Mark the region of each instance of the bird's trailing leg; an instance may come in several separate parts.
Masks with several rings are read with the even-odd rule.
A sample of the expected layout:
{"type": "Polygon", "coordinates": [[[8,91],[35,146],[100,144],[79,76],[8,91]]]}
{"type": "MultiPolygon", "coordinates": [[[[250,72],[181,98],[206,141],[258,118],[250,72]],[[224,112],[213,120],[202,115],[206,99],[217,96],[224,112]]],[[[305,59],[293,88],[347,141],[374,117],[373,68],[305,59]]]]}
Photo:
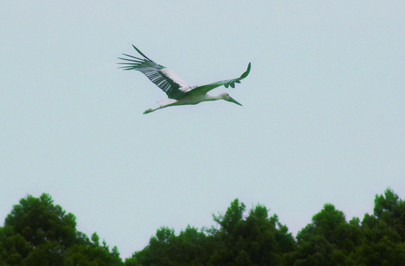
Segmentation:
{"type": "Polygon", "coordinates": [[[143,114],[147,114],[155,111],[159,109],[161,109],[161,107],[160,107],[153,109],[151,108],[144,111],[143,114]]]}
{"type": "Polygon", "coordinates": [[[170,106],[170,105],[166,106],[160,106],[156,108],[152,109],[152,108],[145,110],[143,114],[147,114],[163,108],[170,106]]]}
{"type": "Polygon", "coordinates": [[[143,112],[145,113],[142,114],[147,114],[153,112],[157,110],[171,106],[178,105],[178,101],[174,99],[165,99],[167,100],[159,101],[158,103],[160,106],[156,108],[153,109],[151,108],[143,112]]]}

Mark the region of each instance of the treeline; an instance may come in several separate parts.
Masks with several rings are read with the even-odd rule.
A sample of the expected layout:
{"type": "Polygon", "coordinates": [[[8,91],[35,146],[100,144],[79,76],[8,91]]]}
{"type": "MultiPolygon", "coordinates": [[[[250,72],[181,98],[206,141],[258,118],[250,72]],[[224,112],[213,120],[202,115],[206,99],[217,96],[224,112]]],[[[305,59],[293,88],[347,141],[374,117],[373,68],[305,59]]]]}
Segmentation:
{"type": "Polygon", "coordinates": [[[14,206],[10,214],[6,217],[4,226],[0,228],[0,266],[13,265],[81,265],[85,266],[108,265],[126,266],[169,265],[270,265],[302,266],[355,265],[359,266],[386,265],[405,266],[405,202],[388,188],[383,195],[376,195],[373,215],[365,214],[362,221],[356,217],[347,222],[343,212],[338,210],[331,204],[325,204],[323,209],[312,217],[312,222],[300,231],[295,239],[289,231],[287,227],[279,222],[277,215],[268,216],[269,210],[263,205],[257,205],[245,214],[246,206],[236,198],[223,215],[213,216],[216,227],[199,229],[189,226],[176,235],[173,229],[164,226],[158,230],[143,250],[134,252],[132,256],[124,261],[120,258],[117,247],[109,248],[105,241],[100,245],[99,237],[95,232],[90,238],[76,229],[75,215],[66,212],[58,205],[54,206],[52,198],[48,194],[44,194],[37,198],[29,196],[20,200],[20,204],[14,206]]]}

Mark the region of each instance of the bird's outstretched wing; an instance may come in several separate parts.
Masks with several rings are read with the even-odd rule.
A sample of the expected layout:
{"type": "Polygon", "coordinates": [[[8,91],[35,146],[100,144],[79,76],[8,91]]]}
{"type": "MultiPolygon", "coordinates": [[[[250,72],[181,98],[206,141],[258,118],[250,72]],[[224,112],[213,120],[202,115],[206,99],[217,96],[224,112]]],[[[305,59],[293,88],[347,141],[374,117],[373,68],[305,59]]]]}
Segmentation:
{"type": "Polygon", "coordinates": [[[179,77],[171,70],[163,66],[156,63],[143,54],[139,49],[132,45],[137,52],[145,58],[143,59],[130,55],[126,54],[122,54],[128,58],[118,58],[126,62],[117,63],[123,65],[121,68],[125,70],[136,70],[141,72],[147,76],[149,80],[150,80],[167,94],[169,98],[173,99],[177,99],[182,97],[186,92],[192,89],[188,84],[179,77]]]}
{"type": "Polygon", "coordinates": [[[226,87],[227,89],[230,85],[230,87],[235,88],[235,83],[240,83],[241,80],[247,77],[250,72],[251,67],[251,63],[249,63],[246,71],[238,78],[220,81],[205,85],[194,87],[189,93],[197,92],[200,93],[204,93],[204,94],[215,88],[222,86],[222,85],[226,87]]]}

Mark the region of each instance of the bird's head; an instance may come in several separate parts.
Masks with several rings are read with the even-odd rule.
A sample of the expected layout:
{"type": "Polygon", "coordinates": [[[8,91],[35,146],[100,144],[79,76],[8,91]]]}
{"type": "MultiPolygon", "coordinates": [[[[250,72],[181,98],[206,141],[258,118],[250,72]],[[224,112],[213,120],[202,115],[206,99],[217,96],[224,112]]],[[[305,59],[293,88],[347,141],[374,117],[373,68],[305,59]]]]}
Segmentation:
{"type": "Polygon", "coordinates": [[[234,103],[241,106],[243,105],[241,104],[235,100],[231,97],[230,97],[228,93],[223,93],[221,94],[220,95],[220,96],[223,100],[234,103]]]}

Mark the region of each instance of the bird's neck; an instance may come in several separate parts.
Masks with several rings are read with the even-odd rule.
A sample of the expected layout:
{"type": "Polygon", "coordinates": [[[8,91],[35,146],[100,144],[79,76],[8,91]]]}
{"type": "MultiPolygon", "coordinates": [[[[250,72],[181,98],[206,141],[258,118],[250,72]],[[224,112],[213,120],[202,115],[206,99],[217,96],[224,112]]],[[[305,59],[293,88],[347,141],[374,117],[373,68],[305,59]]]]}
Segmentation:
{"type": "Polygon", "coordinates": [[[221,95],[213,96],[206,94],[205,97],[205,101],[214,101],[222,99],[221,95]]]}

